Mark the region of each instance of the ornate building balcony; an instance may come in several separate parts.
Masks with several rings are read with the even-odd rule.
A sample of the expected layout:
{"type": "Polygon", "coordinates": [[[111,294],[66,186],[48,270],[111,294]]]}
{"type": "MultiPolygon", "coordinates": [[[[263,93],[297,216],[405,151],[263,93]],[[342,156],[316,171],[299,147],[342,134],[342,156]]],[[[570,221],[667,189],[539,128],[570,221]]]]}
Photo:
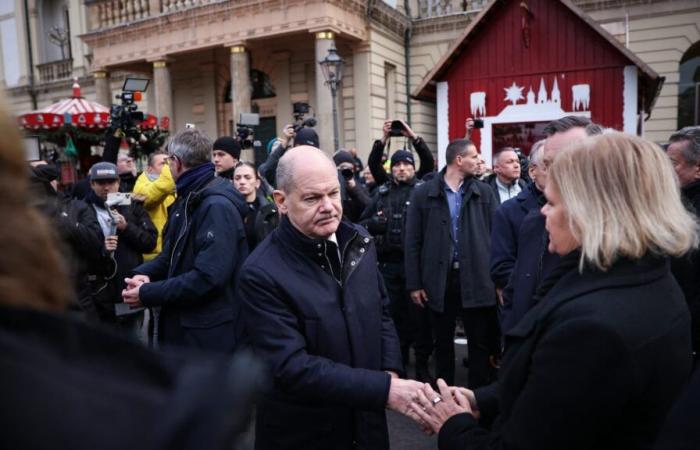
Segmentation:
{"type": "Polygon", "coordinates": [[[418,9],[416,19],[423,19],[434,18],[458,14],[464,14],[477,12],[483,8],[490,0],[418,0],[418,9]]]}
{"type": "Polygon", "coordinates": [[[73,65],[73,59],[65,59],[62,60],[39,64],[36,67],[39,73],[39,79],[40,83],[46,83],[69,79],[72,77],[73,65]]]}

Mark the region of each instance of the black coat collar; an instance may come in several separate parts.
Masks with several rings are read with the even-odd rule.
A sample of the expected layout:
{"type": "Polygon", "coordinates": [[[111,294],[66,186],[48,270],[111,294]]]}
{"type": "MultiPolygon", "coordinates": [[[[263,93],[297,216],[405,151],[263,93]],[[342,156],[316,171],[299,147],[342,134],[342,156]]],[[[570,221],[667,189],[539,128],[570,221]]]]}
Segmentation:
{"type": "MultiPolygon", "coordinates": [[[[604,272],[594,268],[584,267],[583,274],[579,272],[578,265],[574,264],[566,273],[562,275],[540,302],[536,304],[534,308],[526,314],[520,322],[507,333],[508,336],[522,337],[530,334],[538,323],[556,309],[572,300],[594,291],[610,288],[616,288],[646,284],[654,281],[668,274],[668,259],[648,254],[637,261],[625,258],[618,260],[608,271],[604,272]]],[[[562,264],[566,264],[566,260],[573,255],[562,258],[562,264]]]]}
{"type": "MultiPolygon", "coordinates": [[[[443,185],[445,184],[444,177],[446,172],[446,168],[443,168],[439,173],[428,182],[428,197],[445,197],[443,185]]],[[[481,194],[477,186],[476,179],[472,178],[470,179],[464,178],[465,187],[463,203],[467,201],[473,196],[479,197],[481,194]]]]}

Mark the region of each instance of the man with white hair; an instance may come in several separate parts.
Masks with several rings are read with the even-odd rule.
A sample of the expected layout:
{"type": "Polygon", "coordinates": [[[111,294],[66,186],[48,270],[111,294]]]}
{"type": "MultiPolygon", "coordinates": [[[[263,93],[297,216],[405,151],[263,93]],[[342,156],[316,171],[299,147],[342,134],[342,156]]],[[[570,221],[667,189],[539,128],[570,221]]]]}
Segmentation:
{"type": "Polygon", "coordinates": [[[423,384],[397,378],[403,370],[398,339],[388,311],[388,300],[377,265],[376,250],[369,234],[364,228],[341,219],[343,215],[339,182],[335,165],[322,151],[310,146],[301,146],[288,150],[281,158],[276,172],[277,188],[273,195],[282,217],[280,224],[255,250],[246,261],[240,275],[240,291],[243,303],[243,317],[252,346],[270,365],[274,381],[272,392],[258,407],[256,426],[256,449],[389,449],[385,407],[407,413],[413,395],[423,384]]]}
{"type": "Polygon", "coordinates": [[[516,261],[518,254],[518,238],[520,227],[526,215],[533,210],[538,210],[544,205],[543,166],[543,153],[544,139],[534,144],[530,153],[530,163],[528,168],[532,181],[513,199],[503,202],[497,209],[493,219],[493,227],[491,233],[491,265],[490,272],[496,288],[502,308],[502,313],[505,314],[510,305],[505,303],[501,293],[507,284],[516,261]]]}

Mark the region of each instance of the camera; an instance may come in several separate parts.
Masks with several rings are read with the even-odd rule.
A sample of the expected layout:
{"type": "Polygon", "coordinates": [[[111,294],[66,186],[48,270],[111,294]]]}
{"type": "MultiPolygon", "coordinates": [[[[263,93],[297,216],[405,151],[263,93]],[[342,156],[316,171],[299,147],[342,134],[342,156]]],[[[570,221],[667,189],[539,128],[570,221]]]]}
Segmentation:
{"type": "Polygon", "coordinates": [[[354,175],[354,174],[353,170],[349,168],[345,168],[345,169],[340,170],[340,173],[343,178],[347,181],[353,179],[354,175]]]}
{"type": "Polygon", "coordinates": [[[310,111],[310,104],[303,102],[294,102],[293,105],[293,109],[294,123],[293,128],[295,133],[301,129],[305,127],[315,127],[317,124],[316,118],[312,117],[304,119],[304,115],[308,114],[310,111]]]}
{"type": "Polygon", "coordinates": [[[135,102],[140,101],[142,97],[142,93],[146,91],[150,81],[149,79],[135,78],[127,77],[122,88],[122,93],[117,95],[116,98],[122,101],[120,104],[112,104],[110,110],[111,125],[110,130],[120,129],[129,140],[142,142],[145,139],[142,134],[139,126],[144,119],[144,113],[138,110],[138,106],[135,102]]]}
{"type": "Polygon", "coordinates": [[[395,137],[403,136],[403,131],[405,131],[405,128],[402,122],[398,120],[394,120],[391,124],[391,128],[388,136],[395,137]]]}
{"type": "Polygon", "coordinates": [[[254,127],[259,125],[260,120],[259,118],[259,114],[255,113],[241,113],[239,123],[237,123],[237,136],[241,146],[241,149],[249,149],[253,148],[255,143],[254,138],[254,127]]]}
{"type": "Polygon", "coordinates": [[[474,119],[474,128],[481,129],[484,127],[484,121],[481,119],[474,119]]]}

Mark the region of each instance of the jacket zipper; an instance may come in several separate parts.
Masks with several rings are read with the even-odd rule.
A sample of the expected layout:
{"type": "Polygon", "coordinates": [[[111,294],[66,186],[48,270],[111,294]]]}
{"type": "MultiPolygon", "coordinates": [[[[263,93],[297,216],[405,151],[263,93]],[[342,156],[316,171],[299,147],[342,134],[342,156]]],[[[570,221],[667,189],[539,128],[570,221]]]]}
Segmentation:
{"type": "Polygon", "coordinates": [[[190,193],[187,198],[185,202],[184,212],[185,218],[184,226],[173,247],[173,252],[172,250],[169,268],[169,275],[173,274],[172,273],[173,267],[173,262],[176,251],[180,241],[186,233],[187,228],[188,224],[188,216],[187,214],[189,201],[191,197],[192,193],[190,193]]]}

